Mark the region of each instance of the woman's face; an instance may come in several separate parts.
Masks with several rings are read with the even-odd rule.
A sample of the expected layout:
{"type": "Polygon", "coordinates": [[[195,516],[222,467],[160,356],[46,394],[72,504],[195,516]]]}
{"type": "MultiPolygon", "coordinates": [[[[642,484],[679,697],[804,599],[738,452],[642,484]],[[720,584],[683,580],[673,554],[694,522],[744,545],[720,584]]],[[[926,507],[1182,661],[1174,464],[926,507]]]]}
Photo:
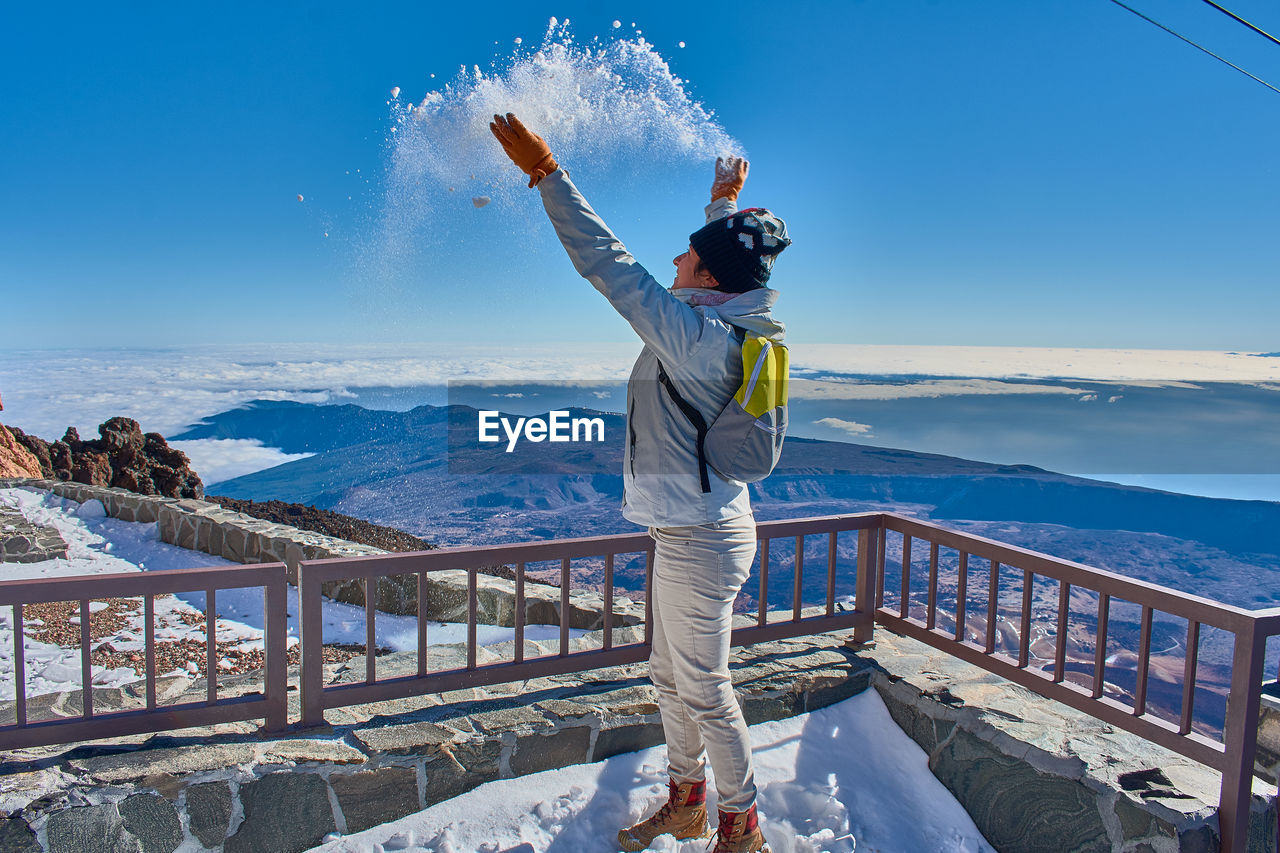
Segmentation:
{"type": "Polygon", "coordinates": [[[677,269],[673,288],[713,288],[719,285],[707,269],[697,272],[699,259],[695,250],[690,246],[687,251],[675,257],[673,262],[677,269]]]}

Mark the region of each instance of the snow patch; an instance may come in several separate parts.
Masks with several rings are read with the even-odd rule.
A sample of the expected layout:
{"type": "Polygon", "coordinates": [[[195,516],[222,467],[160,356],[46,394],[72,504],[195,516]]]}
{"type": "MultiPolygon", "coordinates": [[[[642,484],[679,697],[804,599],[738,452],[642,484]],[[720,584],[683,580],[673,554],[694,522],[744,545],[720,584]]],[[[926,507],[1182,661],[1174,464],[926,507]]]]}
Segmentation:
{"type": "MultiPolygon", "coordinates": [[[[119,521],[91,511],[82,515],[85,505],[50,493],[17,489],[0,489],[0,505],[15,509],[33,523],[55,528],[68,546],[67,558],[24,564],[5,564],[5,579],[29,579],[237,565],[230,561],[160,542],[157,525],[119,521]]],[[[27,696],[81,689],[81,650],[42,642],[29,636],[42,626],[39,619],[23,620],[27,696]]],[[[243,652],[264,649],[264,597],[260,588],[218,590],[216,632],[218,643],[235,643],[234,649],[243,652]]],[[[191,592],[155,598],[157,642],[205,641],[205,593],[191,592]]],[[[324,599],[321,605],[324,642],[363,646],[366,636],[364,607],[324,599]]],[[[376,647],[398,652],[417,649],[417,617],[378,613],[375,618],[376,647]]],[[[93,648],[108,642],[117,653],[145,653],[144,615],[140,597],[135,613],[120,612],[124,624],[112,634],[93,640],[93,648]]],[[[0,608],[0,702],[14,699],[14,629],[12,608],[0,608]]],[[[118,687],[141,679],[131,667],[107,668],[92,666],[91,679],[95,686],[118,687]]],[[[466,643],[466,624],[428,622],[428,645],[466,643]]],[[[515,629],[478,624],[477,643],[483,646],[512,641],[515,629]]],[[[527,625],[524,637],[534,642],[555,642],[559,637],[558,625],[527,625]]],[[[287,645],[297,644],[300,635],[299,608],[289,607],[287,645]]],[[[195,675],[199,667],[188,661],[177,674],[195,675]]],[[[90,601],[91,614],[108,609],[108,602],[90,601]]],[[[579,638],[587,632],[572,628],[570,638],[579,638]]],[[[68,620],[79,625],[77,611],[68,620]]]]}
{"type": "Polygon", "coordinates": [[[75,511],[76,517],[85,520],[95,520],[107,517],[107,513],[105,507],[102,502],[96,499],[90,499],[81,504],[75,511]]]}
{"type": "MultiPolygon", "coordinates": [[[[762,830],[775,853],[853,853],[854,849],[896,853],[927,851],[986,853],[992,850],[961,806],[927,768],[927,755],[896,726],[876,691],[869,689],[851,699],[806,715],[750,727],[762,830]]],[[[596,853],[614,852],[616,832],[626,823],[643,818],[665,797],[665,747],[657,747],[589,765],[578,765],[490,783],[402,819],[328,842],[314,849],[331,853],[401,850],[417,853],[457,853],[482,850],[527,853],[549,849],[596,853]]],[[[680,842],[669,836],[659,838],[650,849],[670,853],[706,853],[707,839],[680,842]]],[[[708,773],[708,807],[715,808],[714,774],[708,773]]]]}

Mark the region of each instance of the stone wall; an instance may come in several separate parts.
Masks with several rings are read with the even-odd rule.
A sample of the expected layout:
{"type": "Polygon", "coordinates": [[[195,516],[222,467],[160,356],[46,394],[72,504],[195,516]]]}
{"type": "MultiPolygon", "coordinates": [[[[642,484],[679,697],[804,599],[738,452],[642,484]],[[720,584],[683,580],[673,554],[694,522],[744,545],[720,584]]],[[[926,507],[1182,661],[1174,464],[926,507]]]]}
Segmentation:
{"type": "MultiPolygon", "coordinates": [[[[46,490],[75,501],[100,500],[109,516],[131,522],[156,523],[162,541],[240,563],[285,562],[290,583],[296,583],[299,562],[309,560],[387,554],[381,549],[251,517],[202,500],[169,498],[141,495],[122,489],[48,480],[0,480],[0,487],[21,487],[46,490]]],[[[427,618],[440,621],[467,621],[467,571],[432,572],[428,584],[427,618]]],[[[478,577],[479,622],[509,627],[514,626],[515,582],[481,573],[478,577]]],[[[417,614],[417,576],[403,575],[377,579],[375,606],[381,611],[402,614],[417,614]]],[[[525,624],[560,624],[560,588],[527,580],[525,587],[525,624]]],[[[595,631],[603,626],[603,597],[596,592],[580,592],[570,595],[569,627],[595,631]]],[[[357,581],[337,581],[324,585],[325,594],[337,600],[364,605],[364,583],[357,581]]],[[[643,623],[644,605],[621,596],[614,600],[614,625],[623,626],[643,623]]]]}
{"type": "Polygon", "coordinates": [[[1255,755],[1255,774],[1274,783],[1280,778],[1280,697],[1264,693],[1261,698],[1257,751],[1255,755]]]}
{"type": "MultiPolygon", "coordinates": [[[[489,781],[617,755],[661,743],[662,732],[644,664],[330,710],[327,729],[265,740],[250,722],[83,746],[14,751],[0,760],[0,851],[197,851],[304,850],[332,832],[350,833],[403,816],[489,781]]],[[[1219,848],[1216,812],[1218,773],[915,641],[878,628],[874,645],[851,651],[833,634],[734,650],[731,672],[749,723],[778,719],[831,704],[874,685],[898,725],[925,751],[931,770],[960,802],[1000,853],[1064,850],[1115,853],[1215,853],[1219,848]]],[[[213,529],[192,518],[218,519],[224,548],[229,527],[258,537],[240,551],[247,561],[279,559],[275,524],[222,518],[209,504],[148,499],[145,506],[113,491],[51,483],[79,501],[98,497],[115,517],[160,523],[162,511],[175,513],[172,539],[213,547],[213,529]]],[[[1254,787],[1249,852],[1276,850],[1276,789],[1260,779],[1254,787]]],[[[1259,774],[1273,773],[1280,764],[1280,705],[1266,698],[1260,727],[1259,774]]],[[[379,656],[380,677],[413,672],[417,663],[412,654],[379,656]]],[[[325,667],[328,683],[361,678],[363,657],[325,667]]],[[[449,669],[466,660],[464,647],[432,647],[432,669],[449,669]]],[[[499,620],[512,599],[495,586],[485,610],[499,620]]],[[[480,650],[481,662],[512,657],[510,643],[480,650]]],[[[599,647],[599,633],[573,639],[573,649],[599,647]]],[[[637,638],[641,628],[621,628],[614,637],[619,644],[637,638]]],[[[78,698],[66,695],[46,707],[76,710],[78,698]]],[[[204,695],[203,681],[179,687],[192,697],[204,695]]],[[[528,642],[526,658],[556,651],[528,642]]],[[[291,691],[289,720],[299,717],[296,691],[291,691]]],[[[111,708],[108,691],[95,690],[95,702],[111,708]]],[[[13,713],[0,702],[0,717],[13,713]]]]}
{"type": "MultiPolygon", "coordinates": [[[[1001,853],[1039,853],[1043,851],[1107,851],[1111,853],[1218,853],[1217,809],[1220,775],[1211,769],[908,638],[877,628],[875,647],[863,653],[880,668],[873,682],[899,726],[928,754],[930,769],[964,806],[986,838],[1001,853]]],[[[1255,779],[1248,851],[1272,853],[1276,848],[1276,788],[1270,783],[1255,779]]]]}
{"type": "MultiPolygon", "coordinates": [[[[0,767],[0,851],[147,853],[210,851],[302,851],[334,832],[350,834],[404,816],[493,780],[599,760],[663,742],[654,692],[644,664],[329,711],[330,728],[264,741],[243,724],[148,738],[124,738],[107,745],[35,749],[6,754],[0,767]]],[[[767,644],[736,652],[731,671],[749,723],[778,719],[827,706],[862,691],[870,683],[871,669],[829,636],[767,644]]],[[[328,669],[330,681],[363,669],[362,658],[328,669]]],[[[411,657],[380,656],[379,671],[414,666],[411,657]]],[[[464,647],[439,649],[444,658],[466,659],[464,647]]],[[[599,646],[600,636],[587,635],[574,643],[599,646]]],[[[633,641],[642,629],[632,628],[617,640],[633,641]]],[[[194,683],[189,695],[202,696],[203,683],[194,683]]]]}
{"type": "MultiPolygon", "coordinates": [[[[87,850],[128,851],[301,851],[332,833],[348,834],[410,814],[492,780],[598,760],[660,744],[663,738],[653,690],[643,664],[331,710],[327,727],[264,740],[248,723],[148,737],[123,738],[107,744],[23,750],[5,755],[0,768],[0,850],[52,853],[87,850]]],[[[780,719],[835,703],[874,686],[899,726],[927,753],[930,770],[952,791],[999,853],[1082,851],[1101,853],[1217,853],[1217,773],[917,643],[882,629],[871,647],[850,649],[840,635],[822,635],[733,650],[730,669],[748,723],[780,719]]],[[[1252,853],[1275,850],[1275,788],[1258,781],[1248,850],[1252,853]]],[[[379,656],[379,673],[391,676],[415,669],[412,654],[379,656]]],[[[327,683],[360,678],[364,659],[326,666],[327,683]]],[[[465,661],[464,646],[431,647],[445,669],[465,661]]],[[[196,680],[175,701],[203,695],[204,683],[196,680]]],[[[598,633],[574,639],[574,649],[600,645],[598,633]]],[[[620,630],[617,642],[635,640],[642,628],[620,630]]],[[[486,652],[510,659],[510,643],[486,652]]],[[[526,656],[547,652],[530,642],[526,656]]],[[[74,710],[78,703],[72,696],[60,704],[74,710]]]]}

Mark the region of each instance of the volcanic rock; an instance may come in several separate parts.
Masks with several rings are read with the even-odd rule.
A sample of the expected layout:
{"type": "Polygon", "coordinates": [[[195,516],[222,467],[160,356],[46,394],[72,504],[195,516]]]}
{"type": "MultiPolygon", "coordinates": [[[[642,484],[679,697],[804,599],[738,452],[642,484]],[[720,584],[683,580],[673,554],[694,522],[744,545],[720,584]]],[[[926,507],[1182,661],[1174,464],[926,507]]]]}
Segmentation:
{"type": "Polygon", "coordinates": [[[208,496],[204,499],[216,503],[228,509],[258,518],[395,552],[403,552],[429,550],[437,547],[428,542],[399,529],[378,525],[356,518],[316,507],[271,500],[258,502],[221,496],[208,496]]]}
{"type": "Polygon", "coordinates": [[[138,423],[130,418],[114,417],[99,426],[99,439],[84,441],[74,427],[69,426],[61,440],[50,443],[17,431],[14,436],[16,443],[32,453],[39,473],[30,475],[103,486],[115,486],[141,494],[181,498],[203,498],[203,485],[198,474],[190,469],[187,455],[169,445],[159,433],[143,433],[138,423]]]}
{"type": "Polygon", "coordinates": [[[15,437],[4,425],[0,424],[0,477],[42,477],[40,460],[24,446],[17,441],[15,437]]]}
{"type": "Polygon", "coordinates": [[[71,477],[74,481],[90,485],[103,486],[111,485],[111,477],[112,467],[110,458],[107,454],[90,450],[82,450],[75,458],[71,477]]]}
{"type": "Polygon", "coordinates": [[[71,473],[75,464],[70,446],[64,441],[58,441],[49,446],[52,474],[57,479],[66,481],[71,479],[71,473]]]}
{"type": "Polygon", "coordinates": [[[30,436],[17,427],[8,427],[16,442],[27,450],[37,459],[41,473],[40,477],[49,478],[53,477],[53,470],[50,459],[49,444],[35,436],[30,436]]]}

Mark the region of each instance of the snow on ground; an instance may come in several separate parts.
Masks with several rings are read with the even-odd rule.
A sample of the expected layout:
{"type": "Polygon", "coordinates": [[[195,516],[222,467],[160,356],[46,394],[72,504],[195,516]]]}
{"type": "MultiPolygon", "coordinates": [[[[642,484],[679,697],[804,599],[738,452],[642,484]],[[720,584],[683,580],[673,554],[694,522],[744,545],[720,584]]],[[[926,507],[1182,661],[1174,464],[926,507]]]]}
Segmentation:
{"type": "MultiPolygon", "coordinates": [[[[876,691],[868,690],[841,703],[809,714],[751,726],[762,829],[774,853],[977,853],[992,850],[962,807],[929,771],[925,753],[896,726],[876,691]]],[[[410,816],[347,837],[338,836],[313,850],[329,853],[461,853],[468,850],[501,853],[613,853],[618,829],[647,815],[666,796],[665,747],[656,747],[589,765],[577,765],[513,779],[495,781],[410,816]]],[[[669,836],[657,839],[651,849],[671,853],[706,853],[707,839],[679,842],[669,836]]],[[[714,777],[709,775],[709,807],[714,810],[714,777]]]]}
{"type": "MultiPolygon", "coordinates": [[[[67,558],[26,564],[8,563],[0,564],[0,581],[237,565],[226,560],[160,542],[157,525],[126,522],[107,517],[102,504],[94,499],[83,504],[50,493],[15,489],[0,489],[0,505],[16,509],[32,522],[57,529],[68,546],[67,558]]],[[[25,618],[24,640],[27,696],[81,688],[80,649],[41,642],[29,636],[43,627],[39,619],[25,618]]],[[[218,591],[216,631],[219,643],[234,641],[241,652],[262,648],[264,594],[260,588],[218,591]]],[[[156,640],[162,642],[205,639],[203,591],[156,598],[156,640]]],[[[322,607],[325,643],[361,645],[365,642],[365,608],[326,599],[322,607]]],[[[416,617],[378,613],[375,623],[376,645],[399,652],[417,649],[416,617]]],[[[14,699],[13,610],[0,607],[0,701],[14,699]]],[[[144,652],[144,623],[140,604],[136,613],[122,613],[124,625],[111,635],[94,639],[94,647],[107,642],[120,654],[144,652]]],[[[116,687],[139,679],[131,667],[92,667],[92,679],[95,686],[116,687]]],[[[466,624],[430,622],[427,641],[432,645],[466,642],[466,624]]],[[[478,644],[487,645],[513,640],[513,629],[481,625],[477,631],[478,644]]],[[[298,643],[300,615],[294,588],[289,589],[288,645],[298,643]]],[[[559,626],[527,625],[525,638],[536,641],[558,639],[559,626]]],[[[94,602],[90,611],[101,611],[106,604],[94,602]]],[[[575,629],[571,638],[586,633],[575,629]]]]}

